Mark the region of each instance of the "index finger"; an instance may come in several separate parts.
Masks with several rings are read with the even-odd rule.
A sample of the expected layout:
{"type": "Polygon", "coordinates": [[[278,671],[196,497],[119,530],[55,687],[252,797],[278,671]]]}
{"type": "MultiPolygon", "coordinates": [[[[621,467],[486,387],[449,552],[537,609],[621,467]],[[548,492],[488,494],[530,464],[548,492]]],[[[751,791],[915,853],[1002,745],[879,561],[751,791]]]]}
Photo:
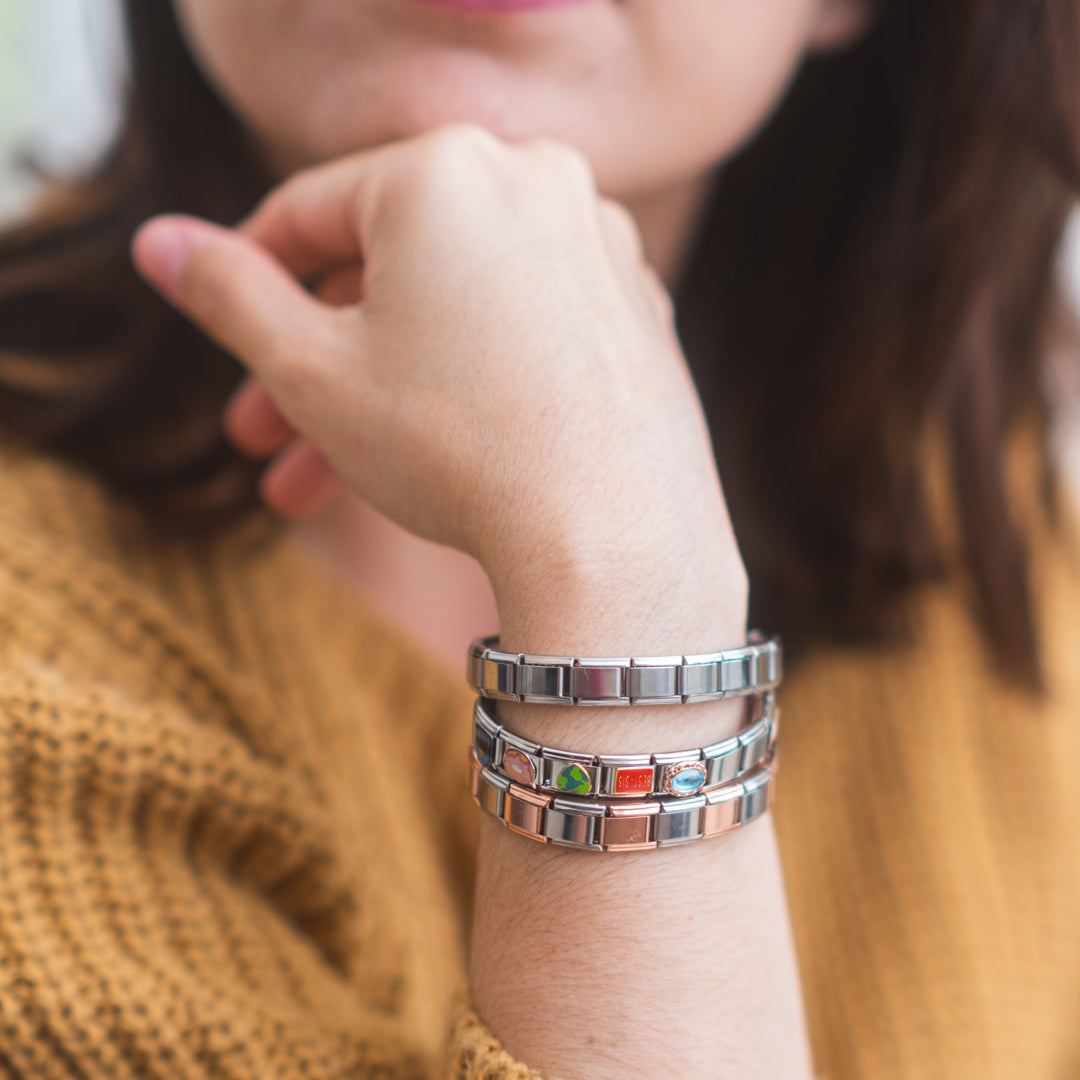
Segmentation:
{"type": "Polygon", "coordinates": [[[385,170],[385,148],[359,152],[337,161],[300,172],[270,193],[249,217],[236,229],[264,248],[296,278],[305,279],[337,263],[365,255],[368,224],[377,195],[378,179],[385,170]]]}

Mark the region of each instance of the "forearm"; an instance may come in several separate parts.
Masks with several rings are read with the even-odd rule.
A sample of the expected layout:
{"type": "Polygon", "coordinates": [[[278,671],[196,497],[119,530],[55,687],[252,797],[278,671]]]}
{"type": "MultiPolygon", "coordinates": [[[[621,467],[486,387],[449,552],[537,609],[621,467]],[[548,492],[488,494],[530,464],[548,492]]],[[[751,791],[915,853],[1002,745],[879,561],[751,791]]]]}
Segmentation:
{"type": "MultiPolygon", "coordinates": [[[[472,986],[478,1010],[511,1052],[553,1080],[601,1080],[633,1074],[798,1079],[810,1075],[796,965],[771,818],[767,816],[727,835],[678,847],[638,853],[600,854],[539,845],[485,818],[481,832],[472,953],[472,986]]],[[[593,581],[584,589],[556,585],[510,594],[501,606],[503,646],[512,651],[590,655],[653,655],[710,651],[740,643],[745,632],[745,594],[719,571],[714,579],[665,583],[614,573],[608,583],[593,581]]],[[[523,736],[550,745],[602,753],[641,753],[705,745],[735,733],[745,721],[743,701],[681,706],[585,709],[499,703],[500,721],[523,736]]]]}
{"type": "MultiPolygon", "coordinates": [[[[305,435],[356,492],[405,529],[475,556],[493,580],[505,647],[532,652],[631,655],[690,653],[742,642],[745,625],[745,578],[723,500],[704,416],[677,339],[671,303],[647,267],[627,212],[600,198],[581,152],[553,142],[505,143],[480,128],[457,125],[310,169],[273,193],[238,232],[183,218],[153,222],[135,240],[136,259],[149,279],[258,376],[287,427],[305,435]],[[323,304],[298,283],[352,261],[363,263],[362,300],[353,306],[323,304]]],[[[678,850],[608,856],[548,849],[484,825],[472,975],[479,1007],[512,1049],[557,1077],[602,1077],[637,1072],[798,1077],[807,1073],[796,976],[771,828],[766,821],[678,850]]],[[[738,709],[703,704],[656,710],[507,710],[504,717],[524,735],[595,752],[674,751],[731,733],[740,721],[738,709]]]]}

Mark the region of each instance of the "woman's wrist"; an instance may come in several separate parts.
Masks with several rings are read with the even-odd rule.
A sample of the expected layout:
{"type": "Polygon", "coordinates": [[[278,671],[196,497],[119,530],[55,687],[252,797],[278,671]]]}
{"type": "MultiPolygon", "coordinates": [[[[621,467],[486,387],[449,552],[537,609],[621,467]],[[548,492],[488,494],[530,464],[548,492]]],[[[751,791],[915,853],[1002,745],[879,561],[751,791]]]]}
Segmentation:
{"type": "Polygon", "coordinates": [[[505,544],[497,557],[483,560],[498,605],[502,645],[512,651],[585,655],[657,655],[712,651],[744,644],[749,584],[722,503],[712,512],[680,525],[667,522],[650,528],[642,522],[622,528],[606,522],[603,529],[571,526],[549,538],[505,544]]]}
{"type": "MultiPolygon", "coordinates": [[[[500,617],[500,646],[504,651],[565,656],[666,656],[710,652],[742,646],[746,638],[747,588],[745,573],[732,544],[719,540],[713,547],[714,558],[692,553],[689,544],[675,539],[663,544],[638,532],[586,558],[583,545],[561,547],[541,566],[524,562],[492,578],[500,617]]],[[[570,748],[587,745],[600,753],[636,753],[678,748],[689,738],[707,744],[737,732],[746,722],[746,701],[736,699],[688,706],[581,707],[498,702],[497,715],[523,737],[551,744],[557,739],[570,748]]]]}
{"type": "MultiPolygon", "coordinates": [[[[627,1060],[644,1074],[809,1076],[798,983],[774,835],[769,820],[755,821],[727,835],[652,852],[599,854],[532,843],[483,815],[469,977],[476,1007],[510,1052],[552,1076],[609,1078],[624,1075],[627,1060]],[[628,964],[649,974],[647,1005],[627,976],[628,964]],[[766,1042],[768,1052],[738,1035],[751,1028],[766,1042]]],[[[717,541],[712,559],[634,532],[635,541],[610,548],[607,559],[568,561],[547,583],[526,568],[498,580],[502,646],[513,651],[582,655],[670,655],[712,651],[745,643],[747,589],[741,563],[717,541]]],[[[747,697],[679,706],[588,707],[493,701],[499,721],[525,739],[582,752],[619,754],[653,753],[724,740],[747,723],[747,697]]],[[[717,535],[701,527],[691,537],[717,535]]]]}

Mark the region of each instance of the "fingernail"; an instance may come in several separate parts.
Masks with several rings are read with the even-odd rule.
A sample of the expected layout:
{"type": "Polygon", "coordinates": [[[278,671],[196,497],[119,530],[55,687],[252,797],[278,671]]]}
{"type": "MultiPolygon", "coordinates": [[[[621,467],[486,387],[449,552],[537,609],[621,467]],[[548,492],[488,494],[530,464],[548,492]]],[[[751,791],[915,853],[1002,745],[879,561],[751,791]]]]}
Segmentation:
{"type": "Polygon", "coordinates": [[[135,239],[135,259],[137,264],[156,285],[168,290],[176,288],[179,284],[190,255],[195,239],[193,231],[174,224],[163,222],[151,222],[138,233],[135,239]]]}

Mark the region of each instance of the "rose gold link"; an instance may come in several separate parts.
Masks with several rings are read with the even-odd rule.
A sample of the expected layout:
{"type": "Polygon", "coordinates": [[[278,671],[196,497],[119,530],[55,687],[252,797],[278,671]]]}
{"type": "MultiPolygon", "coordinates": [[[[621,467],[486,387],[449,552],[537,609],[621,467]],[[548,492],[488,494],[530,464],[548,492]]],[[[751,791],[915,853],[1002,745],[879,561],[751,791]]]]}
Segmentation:
{"type": "Polygon", "coordinates": [[[609,808],[608,815],[601,822],[599,841],[605,850],[616,851],[645,850],[657,847],[655,836],[655,822],[661,806],[658,802],[641,803],[613,806],[609,808]]]}
{"type": "Polygon", "coordinates": [[[767,793],[767,811],[772,809],[775,797],[777,775],[779,763],[779,748],[774,744],[770,756],[766,761],[765,766],[771,775],[767,793]]]}
{"type": "Polygon", "coordinates": [[[552,798],[517,784],[511,784],[504,803],[503,818],[509,828],[514,831],[546,842],[542,827],[544,810],[551,805],[552,798]]]}
{"type": "Polygon", "coordinates": [[[707,804],[701,815],[701,827],[704,838],[720,835],[738,826],[738,817],[743,791],[742,784],[735,784],[706,793],[707,804]]]}
{"type": "MultiPolygon", "coordinates": [[[[561,815],[573,814],[575,800],[544,794],[510,781],[482,767],[474,748],[470,748],[468,784],[473,797],[482,808],[500,819],[515,832],[542,843],[552,842],[545,834],[545,814],[555,803],[561,815]]],[[[742,781],[706,791],[699,796],[706,804],[700,808],[700,838],[713,837],[733,830],[743,824],[740,814],[745,807],[753,810],[751,821],[771,809],[775,796],[775,783],[779,762],[778,748],[774,742],[767,757],[742,781]]],[[[590,840],[606,851],[636,851],[656,848],[661,803],[653,800],[634,803],[587,803],[598,813],[606,805],[606,816],[594,819],[598,827],[596,832],[582,831],[582,838],[589,832],[590,840]]],[[[560,837],[570,838],[578,834],[564,823],[554,826],[560,837]]]]}
{"type": "Polygon", "coordinates": [[[778,741],[781,715],[779,707],[775,706],[773,710],[773,715],[769,743],[769,751],[771,755],[775,755],[777,751],[777,745],[778,741]]]}
{"type": "Polygon", "coordinates": [[[469,789],[474,799],[478,798],[479,792],[479,788],[480,764],[476,756],[474,748],[470,746],[468,758],[468,771],[469,789]]]}

